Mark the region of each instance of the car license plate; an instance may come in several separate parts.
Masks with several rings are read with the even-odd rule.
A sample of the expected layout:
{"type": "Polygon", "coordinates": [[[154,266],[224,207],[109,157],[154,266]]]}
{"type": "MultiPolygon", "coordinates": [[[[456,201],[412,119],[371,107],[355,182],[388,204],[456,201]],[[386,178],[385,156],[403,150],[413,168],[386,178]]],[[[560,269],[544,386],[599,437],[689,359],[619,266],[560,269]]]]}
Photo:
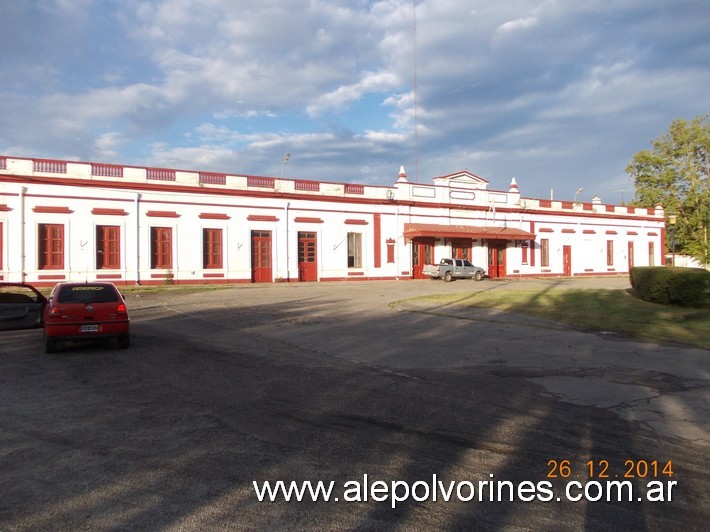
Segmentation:
{"type": "Polygon", "coordinates": [[[87,333],[94,332],[98,332],[99,330],[99,325],[95,324],[92,324],[88,325],[81,325],[80,328],[80,332],[87,333]]]}

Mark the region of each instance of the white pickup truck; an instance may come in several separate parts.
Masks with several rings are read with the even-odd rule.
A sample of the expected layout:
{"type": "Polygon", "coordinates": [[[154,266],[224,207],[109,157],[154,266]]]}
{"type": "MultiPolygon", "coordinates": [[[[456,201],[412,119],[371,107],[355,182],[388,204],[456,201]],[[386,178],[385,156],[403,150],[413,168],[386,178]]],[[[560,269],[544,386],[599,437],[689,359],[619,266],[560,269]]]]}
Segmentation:
{"type": "Polygon", "coordinates": [[[430,277],[431,279],[442,278],[447,282],[449,282],[456,278],[472,278],[479,282],[482,279],[485,273],[483,268],[475,266],[469,261],[465,259],[459,259],[445,258],[435,265],[428,264],[423,267],[422,273],[430,277]]]}

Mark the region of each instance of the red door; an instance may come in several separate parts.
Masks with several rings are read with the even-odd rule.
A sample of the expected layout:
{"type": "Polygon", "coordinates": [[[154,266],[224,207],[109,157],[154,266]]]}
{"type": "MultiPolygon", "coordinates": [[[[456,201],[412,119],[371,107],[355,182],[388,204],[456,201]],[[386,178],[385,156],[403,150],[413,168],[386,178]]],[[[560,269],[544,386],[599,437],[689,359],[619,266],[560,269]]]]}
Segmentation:
{"type": "Polygon", "coordinates": [[[252,231],[252,282],[256,283],[273,282],[272,269],[272,239],[270,231],[252,231]]]}
{"type": "Polygon", "coordinates": [[[629,273],[630,271],[634,266],[634,242],[629,240],[628,245],[628,269],[629,273]]]}
{"type": "Polygon", "coordinates": [[[298,232],[298,261],[299,281],[303,282],[310,281],[317,281],[317,236],[315,232],[298,232]]]}
{"type": "Polygon", "coordinates": [[[571,246],[565,245],[563,248],[563,264],[564,276],[572,276],[571,259],[572,252],[571,250],[571,246]]]}
{"type": "Polygon", "coordinates": [[[467,240],[453,240],[452,244],[452,248],[453,252],[452,258],[463,259],[470,261],[471,257],[471,240],[465,239],[467,240]]]}
{"type": "Polygon", "coordinates": [[[501,278],[506,277],[506,241],[492,241],[488,241],[488,276],[491,278],[501,278]]]}
{"type": "Polygon", "coordinates": [[[433,263],[433,258],[434,239],[417,239],[412,241],[412,277],[415,279],[422,279],[427,277],[422,272],[424,265],[433,263]]]}

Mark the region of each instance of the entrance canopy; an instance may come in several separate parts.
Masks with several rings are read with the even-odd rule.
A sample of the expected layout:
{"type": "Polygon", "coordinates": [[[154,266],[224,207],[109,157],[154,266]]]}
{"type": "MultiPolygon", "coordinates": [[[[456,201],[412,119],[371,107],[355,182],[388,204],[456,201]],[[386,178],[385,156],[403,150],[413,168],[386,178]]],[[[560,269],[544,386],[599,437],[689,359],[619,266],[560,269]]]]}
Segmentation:
{"type": "Polygon", "coordinates": [[[536,238],[534,234],[520,229],[501,227],[468,226],[460,225],[447,225],[412,223],[404,223],[404,237],[409,240],[420,237],[457,238],[479,238],[493,240],[528,240],[536,238]]]}

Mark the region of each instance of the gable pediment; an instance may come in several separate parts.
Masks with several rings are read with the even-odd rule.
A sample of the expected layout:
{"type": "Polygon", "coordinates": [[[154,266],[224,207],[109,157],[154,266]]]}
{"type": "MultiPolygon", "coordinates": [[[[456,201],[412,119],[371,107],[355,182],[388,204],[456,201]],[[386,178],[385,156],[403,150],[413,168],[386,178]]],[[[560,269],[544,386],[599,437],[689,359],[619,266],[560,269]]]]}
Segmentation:
{"type": "Polygon", "coordinates": [[[435,185],[440,186],[444,186],[454,188],[477,189],[479,190],[487,188],[489,182],[481,177],[466,171],[462,171],[434,178],[435,185]]]}

